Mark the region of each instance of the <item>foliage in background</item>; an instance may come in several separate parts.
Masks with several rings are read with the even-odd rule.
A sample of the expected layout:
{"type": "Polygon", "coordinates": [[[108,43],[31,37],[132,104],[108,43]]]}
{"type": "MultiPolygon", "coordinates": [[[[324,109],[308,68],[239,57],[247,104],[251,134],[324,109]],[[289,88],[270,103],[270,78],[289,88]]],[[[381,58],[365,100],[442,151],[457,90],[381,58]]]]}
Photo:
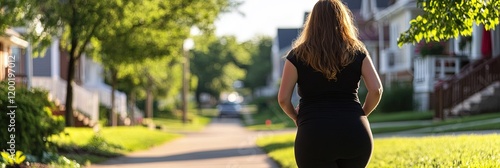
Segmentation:
{"type": "Polygon", "coordinates": [[[190,67],[191,72],[198,82],[195,89],[195,96],[198,104],[201,104],[200,94],[206,93],[213,97],[218,98],[223,91],[234,91],[233,85],[235,81],[244,79],[246,74],[245,69],[251,62],[250,53],[241,44],[237,42],[235,37],[232,36],[216,37],[208,35],[206,36],[200,36],[195,39],[195,48],[191,51],[192,55],[190,67]]]}
{"type": "Polygon", "coordinates": [[[257,89],[261,87],[265,87],[272,72],[271,51],[273,40],[271,37],[262,36],[255,39],[256,40],[249,41],[244,44],[251,55],[251,62],[246,69],[247,73],[243,82],[245,88],[249,88],[253,95],[257,89]]]}
{"type": "Polygon", "coordinates": [[[99,47],[96,59],[103,64],[106,70],[106,76],[113,90],[117,87],[131,94],[137,94],[137,98],[142,99],[145,92],[147,104],[146,117],[152,117],[153,99],[169,97],[174,96],[180,89],[181,80],[180,76],[183,41],[190,36],[190,31],[192,27],[196,27],[206,33],[213,31],[213,23],[219,14],[227,11],[233,8],[237,3],[230,0],[217,0],[207,1],[197,0],[191,1],[172,0],[168,1],[132,1],[123,7],[123,17],[109,26],[108,29],[100,29],[94,44],[99,47]],[[118,87],[119,83],[130,81],[123,78],[131,78],[134,83],[128,85],[128,87],[118,87]]]}
{"type": "MultiPolygon", "coordinates": [[[[500,135],[496,134],[490,135],[473,135],[451,136],[428,137],[410,138],[387,138],[374,140],[374,150],[368,167],[378,168],[395,167],[420,167],[424,168],[445,167],[500,167],[500,147],[500,135]]],[[[284,168],[297,168],[293,154],[293,147],[295,136],[294,134],[280,134],[261,138],[257,140],[257,145],[265,150],[271,158],[275,160],[284,168]]]]}
{"type": "Polygon", "coordinates": [[[390,88],[384,88],[384,92],[382,96],[382,98],[376,110],[376,112],[388,113],[404,111],[412,111],[414,107],[413,94],[413,88],[410,84],[400,83],[393,83],[390,88]]]}
{"type": "MultiPolygon", "coordinates": [[[[200,0],[188,1],[177,0],[163,1],[117,0],[98,1],[94,0],[71,0],[67,1],[53,0],[38,1],[34,0],[24,0],[18,1],[6,0],[0,3],[0,33],[5,27],[14,26],[27,26],[27,39],[33,44],[35,55],[43,55],[46,47],[52,42],[52,37],[60,38],[60,47],[69,54],[69,61],[67,82],[72,83],[74,79],[75,63],[84,52],[97,58],[102,57],[108,69],[114,72],[112,76],[116,78],[116,71],[115,66],[124,62],[134,63],[142,60],[141,57],[167,56],[176,57],[182,48],[182,43],[189,35],[189,30],[194,26],[206,33],[212,33],[215,27],[213,23],[220,13],[230,11],[241,3],[231,0],[214,0],[204,1],[200,0]]],[[[66,110],[66,125],[73,125],[72,108],[73,88],[68,83],[67,87],[66,110]]],[[[167,72],[173,74],[176,72],[167,72]]]]}
{"type": "Polygon", "coordinates": [[[286,128],[292,128],[296,127],[294,122],[283,112],[277,101],[277,98],[273,96],[269,97],[260,97],[253,100],[249,103],[256,106],[256,112],[251,115],[253,123],[245,123],[247,128],[253,130],[276,130],[286,128]],[[267,120],[271,122],[271,125],[266,125],[267,120]]]}
{"type": "Polygon", "coordinates": [[[423,57],[430,55],[443,55],[445,50],[446,42],[437,42],[431,41],[433,42],[421,42],[417,44],[415,48],[415,52],[420,54],[423,57]]]}
{"type": "Polygon", "coordinates": [[[500,14],[500,0],[475,0],[467,1],[445,0],[417,0],[417,6],[423,10],[425,14],[418,16],[410,22],[410,28],[401,34],[398,40],[398,45],[401,46],[405,43],[415,43],[419,42],[423,39],[428,42],[431,41],[440,41],[461,35],[464,36],[471,36],[473,24],[482,25],[488,30],[492,29],[499,24],[500,14]]]}
{"type": "MultiPolygon", "coordinates": [[[[55,147],[51,142],[45,139],[55,134],[58,134],[64,130],[64,119],[60,116],[52,116],[52,112],[51,109],[54,109],[54,104],[48,100],[48,92],[36,89],[30,90],[23,87],[16,87],[15,93],[14,104],[10,104],[9,99],[5,96],[0,96],[0,111],[7,113],[0,115],[0,123],[6,123],[1,126],[5,128],[0,130],[0,142],[0,150],[6,150],[10,148],[9,144],[5,143],[11,141],[10,137],[11,133],[14,133],[16,149],[24,152],[27,154],[31,154],[37,157],[41,157],[44,152],[55,152],[55,147]],[[15,109],[15,132],[9,132],[6,126],[11,123],[10,115],[6,114],[13,109],[11,109],[6,107],[11,105],[18,106],[15,109]]],[[[9,92],[7,83],[3,82],[0,82],[0,95],[8,95],[7,92],[9,92]]]]}

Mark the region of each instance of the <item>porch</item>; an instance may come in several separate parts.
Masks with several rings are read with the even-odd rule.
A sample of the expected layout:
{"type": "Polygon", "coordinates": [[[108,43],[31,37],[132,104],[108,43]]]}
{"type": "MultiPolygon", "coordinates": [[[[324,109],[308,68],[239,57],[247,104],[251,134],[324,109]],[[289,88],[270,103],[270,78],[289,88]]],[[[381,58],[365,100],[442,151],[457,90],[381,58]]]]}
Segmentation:
{"type": "MultiPolygon", "coordinates": [[[[97,93],[91,92],[76,84],[73,84],[73,100],[74,116],[77,117],[78,121],[82,121],[84,125],[89,126],[93,126],[98,123],[99,111],[99,98],[97,93]]],[[[36,88],[40,88],[48,90],[49,94],[49,99],[53,101],[58,105],[64,105],[66,98],[66,91],[67,81],[60,79],[55,79],[48,77],[32,77],[32,86],[36,88]]]]}
{"type": "Polygon", "coordinates": [[[420,57],[416,57],[413,62],[414,66],[414,76],[413,80],[414,92],[414,99],[417,103],[415,108],[420,111],[428,110],[432,108],[432,103],[433,99],[432,95],[434,92],[436,85],[457,75],[461,72],[461,70],[470,60],[466,57],[454,57],[442,55],[430,55],[432,56],[420,57]]]}

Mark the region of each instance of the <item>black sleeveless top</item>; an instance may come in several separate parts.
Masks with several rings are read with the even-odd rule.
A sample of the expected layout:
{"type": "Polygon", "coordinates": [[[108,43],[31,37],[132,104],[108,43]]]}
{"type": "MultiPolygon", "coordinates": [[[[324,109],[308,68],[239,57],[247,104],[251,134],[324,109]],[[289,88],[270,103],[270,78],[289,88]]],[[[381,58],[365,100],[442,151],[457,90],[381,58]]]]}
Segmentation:
{"type": "Polygon", "coordinates": [[[311,105],[331,106],[338,106],[338,104],[343,104],[345,105],[354,103],[359,106],[360,102],[357,94],[360,80],[361,78],[361,71],[362,63],[367,54],[359,52],[356,53],[354,61],[342,69],[337,75],[337,80],[329,80],[320,72],[315,70],[304,62],[297,58],[292,50],[286,57],[296,68],[298,73],[298,91],[300,98],[301,96],[300,103],[301,110],[307,106],[311,105]]]}

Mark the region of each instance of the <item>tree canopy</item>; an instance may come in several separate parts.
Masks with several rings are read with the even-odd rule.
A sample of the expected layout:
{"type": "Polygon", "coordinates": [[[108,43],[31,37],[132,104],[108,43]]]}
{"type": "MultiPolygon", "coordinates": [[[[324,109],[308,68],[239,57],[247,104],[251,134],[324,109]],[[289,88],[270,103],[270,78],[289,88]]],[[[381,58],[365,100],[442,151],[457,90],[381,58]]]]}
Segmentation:
{"type": "MultiPolygon", "coordinates": [[[[152,60],[156,64],[165,63],[159,66],[169,67],[166,62],[170,62],[180,55],[183,41],[188,38],[190,29],[194,26],[205,32],[210,33],[215,29],[213,23],[220,13],[231,10],[240,3],[234,0],[170,0],[166,1],[160,0],[143,1],[139,0],[46,0],[42,1],[34,0],[2,0],[0,6],[0,28],[4,28],[19,25],[28,27],[29,39],[34,47],[34,55],[43,55],[46,47],[53,41],[52,37],[60,38],[60,45],[64,52],[69,52],[69,61],[67,83],[73,83],[75,71],[75,64],[84,52],[103,62],[105,67],[123,67],[117,65],[135,63],[150,67],[157,66],[145,65],[141,63],[152,63],[146,59],[152,60]]],[[[67,84],[66,113],[66,125],[72,125],[72,98],[73,93],[72,84],[67,84]]],[[[153,78],[166,79],[161,73],[177,73],[175,72],[167,72],[154,68],[148,73],[153,78]]]]}
{"type": "Polygon", "coordinates": [[[247,45],[248,49],[251,53],[251,63],[247,69],[247,74],[243,82],[244,82],[245,87],[250,89],[253,93],[257,88],[267,86],[268,79],[271,74],[272,69],[271,58],[271,51],[273,40],[271,37],[258,37],[257,39],[248,42],[249,44],[247,45]]]}
{"type": "Polygon", "coordinates": [[[201,93],[206,93],[217,99],[221,92],[226,91],[232,91],[234,82],[238,80],[243,80],[246,74],[245,68],[251,63],[250,54],[243,46],[237,42],[235,37],[229,36],[220,37],[208,36],[203,36],[195,39],[196,44],[195,48],[192,52],[191,64],[190,68],[192,73],[197,79],[196,97],[199,98],[201,93]]]}
{"type": "Polygon", "coordinates": [[[492,29],[499,24],[500,14],[500,0],[463,0],[459,1],[455,0],[418,0],[417,6],[422,9],[425,13],[410,21],[410,27],[408,30],[401,34],[398,40],[398,45],[401,46],[405,43],[417,43],[424,39],[426,41],[440,41],[459,36],[470,36],[472,33],[472,28],[474,24],[483,25],[488,30],[492,29]]]}

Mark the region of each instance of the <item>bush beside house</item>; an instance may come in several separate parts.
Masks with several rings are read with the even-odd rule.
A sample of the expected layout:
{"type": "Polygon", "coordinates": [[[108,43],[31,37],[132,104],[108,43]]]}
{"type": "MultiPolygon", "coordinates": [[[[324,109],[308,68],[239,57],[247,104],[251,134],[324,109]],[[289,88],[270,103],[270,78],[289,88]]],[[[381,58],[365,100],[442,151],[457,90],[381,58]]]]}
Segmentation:
{"type": "Polygon", "coordinates": [[[64,118],[61,116],[53,116],[52,111],[56,106],[48,100],[48,92],[36,89],[29,90],[23,87],[18,86],[9,88],[7,82],[0,82],[0,111],[5,114],[0,115],[0,123],[2,123],[2,129],[0,129],[0,142],[10,142],[8,143],[0,143],[0,150],[10,152],[21,151],[34,157],[29,157],[30,160],[42,160],[46,154],[56,152],[56,146],[49,141],[48,142],[48,137],[61,133],[64,129],[64,118]],[[10,109],[9,106],[15,107],[10,109]]]}

